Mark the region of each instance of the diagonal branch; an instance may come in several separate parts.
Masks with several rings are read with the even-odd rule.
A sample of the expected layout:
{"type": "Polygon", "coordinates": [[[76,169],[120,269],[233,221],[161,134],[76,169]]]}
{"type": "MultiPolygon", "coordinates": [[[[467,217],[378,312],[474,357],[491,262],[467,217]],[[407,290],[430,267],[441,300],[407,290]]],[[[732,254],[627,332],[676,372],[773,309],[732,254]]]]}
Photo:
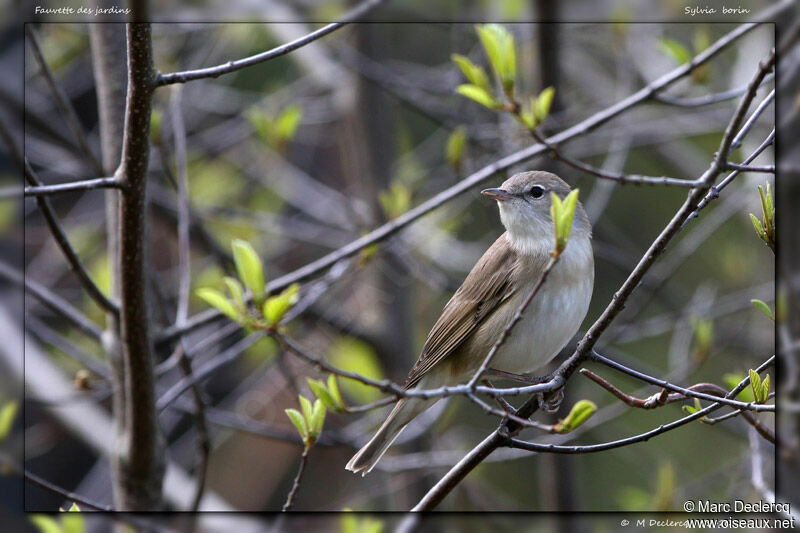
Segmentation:
{"type": "Polygon", "coordinates": [[[365,0],[342,17],[340,21],[329,24],[305,36],[267,51],[245,58],[228,62],[217,66],[159,75],[157,81],[158,86],[187,82],[199,79],[214,78],[252,66],[287,54],[319,39],[350,23],[355,22],[384,1],[382,0],[365,0]]]}
{"type": "MultiPolygon", "coordinates": [[[[103,309],[115,315],[119,313],[117,305],[109,300],[96,285],[83,265],[68,239],[65,231],[61,225],[48,198],[44,196],[36,196],[35,200],[45,220],[56,243],[64,255],[71,269],[75,274],[91,298],[103,309]]],[[[41,183],[25,157],[24,162],[24,174],[27,182],[32,186],[41,186],[41,183]]]]}

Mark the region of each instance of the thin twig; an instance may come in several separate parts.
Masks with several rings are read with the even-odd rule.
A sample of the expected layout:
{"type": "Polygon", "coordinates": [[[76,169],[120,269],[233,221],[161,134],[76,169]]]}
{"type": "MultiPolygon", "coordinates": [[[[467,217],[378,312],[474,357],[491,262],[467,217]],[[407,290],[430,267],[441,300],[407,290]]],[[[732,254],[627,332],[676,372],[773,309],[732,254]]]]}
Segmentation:
{"type": "Polygon", "coordinates": [[[37,36],[32,24],[25,24],[24,27],[29,40],[34,57],[38,64],[53,94],[57,105],[64,116],[78,143],[81,150],[88,159],[94,172],[99,176],[103,176],[103,170],[99,161],[91,149],[76,112],[61,88],[57,84],[53,75],[43,56],[38,40],[37,36]]]}
{"type": "Polygon", "coordinates": [[[361,18],[383,2],[383,0],[365,0],[342,17],[340,21],[329,24],[305,36],[267,51],[212,67],[158,75],[157,85],[161,86],[176,83],[183,83],[194,80],[206,78],[213,78],[273,59],[287,54],[308,44],[344,26],[361,18]]]}
{"type": "Polygon", "coordinates": [[[263,337],[263,334],[256,332],[242,339],[207,363],[195,370],[191,378],[186,377],[168,389],[157,401],[156,408],[159,412],[165,408],[194,384],[202,381],[206,379],[218,369],[224,365],[234,360],[248,348],[263,337]]]}
{"type": "MultiPolygon", "coordinates": [[[[687,107],[692,108],[705,106],[731,100],[741,95],[747,90],[747,86],[737,88],[719,93],[706,95],[694,98],[677,98],[660,94],[653,95],[653,100],[666,104],[679,107],[687,107]]],[[[762,85],[768,83],[774,79],[774,72],[763,79],[762,85]]]]}
{"type": "Polygon", "coordinates": [[[300,486],[301,480],[307,463],[307,459],[310,448],[309,446],[305,446],[301,455],[301,459],[299,468],[294,480],[292,487],[282,508],[282,512],[289,512],[294,504],[295,498],[300,486]]]}
{"type": "MultiPolygon", "coordinates": [[[[378,227],[356,240],[292,272],[271,281],[268,286],[269,293],[279,291],[293,283],[305,280],[328,268],[340,260],[350,256],[371,245],[390,237],[416,220],[470,190],[495,174],[546,152],[548,148],[540,143],[513,153],[498,160],[469,175],[459,182],[398,217],[378,227]]],[[[660,77],[635,93],[573,126],[548,138],[547,142],[552,145],[559,145],[589,132],[642,102],[687,75],[693,70],[711,59],[735,41],[755,28],[758,24],[743,24],[721,38],[689,62],[660,77]]],[[[183,330],[173,327],[166,328],[157,339],[158,344],[172,341],[180,335],[221,318],[222,314],[216,310],[207,310],[189,318],[183,330]]]]}
{"type": "Polygon", "coordinates": [[[26,291],[35,297],[49,309],[68,320],[73,325],[92,338],[99,341],[102,335],[101,329],[68,302],[39,283],[31,279],[4,262],[0,260],[0,276],[14,283],[24,287],[26,291]]]}
{"type": "MultiPolygon", "coordinates": [[[[715,402],[703,409],[671,423],[663,425],[644,433],[615,441],[600,444],[581,446],[561,446],[550,444],[542,444],[523,441],[512,437],[500,445],[542,453],[563,453],[570,454],[593,453],[626,446],[640,442],[644,442],[655,436],[665,433],[690,422],[704,417],[704,416],[725,406],[721,403],[715,402]]],[[[749,383],[749,377],[743,380],[724,397],[728,399],[736,397],[749,383]]],[[[773,356],[760,366],[757,372],[761,372],[775,361],[773,356]]]]}
{"type": "Polygon", "coordinates": [[[776,169],[774,165],[756,166],[750,166],[743,164],[738,164],[729,162],[726,164],[726,168],[743,172],[767,173],[776,174],[776,169]]]}
{"type": "Polygon", "coordinates": [[[592,350],[590,357],[591,360],[598,362],[620,372],[640,380],[680,394],[686,397],[690,397],[708,401],[725,403],[725,405],[739,409],[758,412],[763,411],[775,412],[775,405],[769,405],[757,404],[753,402],[742,402],[734,400],[720,400],[717,395],[706,394],[686,388],[680,387],[666,381],[645,374],[629,368],[608,358],[607,358],[592,350]]]}
{"type": "MultiPolygon", "coordinates": [[[[662,176],[656,177],[627,174],[616,172],[610,172],[596,168],[583,162],[564,155],[556,146],[548,142],[535,130],[528,130],[537,142],[546,146],[550,152],[555,158],[572,167],[583,172],[596,177],[617,182],[622,184],[674,186],[692,188],[697,187],[701,183],[697,180],[687,180],[662,176]]],[[[518,111],[515,116],[519,117],[518,111]]]]}
{"type": "MultiPolygon", "coordinates": [[[[740,170],[734,170],[716,186],[712,187],[703,199],[701,200],[696,208],[683,224],[685,225],[698,216],[699,212],[704,208],[712,201],[719,197],[719,193],[726,187],[740,174],[740,170]]],[[[754,160],[765,150],[774,143],[775,137],[775,128],[771,132],[761,144],[744,162],[745,166],[754,160]]]]}
{"type": "Polygon", "coordinates": [[[98,178],[72,182],[49,185],[31,186],[24,187],[24,196],[45,196],[80,191],[84,191],[108,188],[122,188],[122,185],[113,177],[98,178]]]}
{"type": "Polygon", "coordinates": [[[85,510],[105,511],[108,512],[114,511],[111,507],[95,502],[61,487],[33,473],[19,465],[5,454],[0,454],[0,466],[8,468],[15,474],[20,476],[27,482],[66,500],[74,502],[85,510]]]}
{"type": "Polygon", "coordinates": [[[774,99],[775,95],[775,89],[773,89],[762,101],[756,108],[737,134],[732,141],[730,149],[731,152],[740,147],[743,140],[759,117],[774,99]]]}
{"type": "MultiPolygon", "coordinates": [[[[681,393],[668,394],[668,388],[663,388],[661,392],[645,399],[636,398],[623,392],[606,380],[584,368],[580,372],[608,391],[629,406],[644,409],[654,409],[673,403],[686,400],[688,395],[681,393]]],[[[742,414],[745,420],[767,440],[775,444],[775,433],[763,424],[754,414],[742,408],[729,414],[727,416],[742,414]]],[[[686,390],[694,392],[706,392],[716,399],[710,401],[730,405],[730,400],[724,399],[728,391],[718,385],[710,383],[701,383],[690,386],[686,390]]],[[[715,423],[725,419],[721,417],[711,422],[705,419],[700,420],[705,423],[715,423]]]]}
{"type": "MultiPolygon", "coordinates": [[[[119,308],[104,295],[91,278],[71,244],[48,198],[44,196],[36,196],[35,200],[57,245],[64,255],[70,267],[88,294],[100,307],[116,316],[119,316],[119,308]]],[[[26,180],[31,186],[41,186],[41,183],[26,158],[23,158],[23,169],[26,180]]]]}
{"type": "MultiPolygon", "coordinates": [[[[190,218],[190,211],[188,187],[186,144],[186,134],[181,107],[182,86],[178,85],[173,88],[170,103],[170,114],[174,137],[177,178],[177,202],[179,263],[178,267],[179,283],[175,324],[181,326],[185,323],[188,313],[191,279],[190,218]]],[[[182,337],[176,348],[178,361],[184,378],[192,381],[191,389],[194,406],[194,418],[199,459],[196,470],[196,485],[194,497],[188,511],[194,514],[198,511],[205,489],[211,444],[207,424],[205,402],[198,383],[194,382],[193,375],[192,361],[184,346],[185,341],[182,337]]]]}

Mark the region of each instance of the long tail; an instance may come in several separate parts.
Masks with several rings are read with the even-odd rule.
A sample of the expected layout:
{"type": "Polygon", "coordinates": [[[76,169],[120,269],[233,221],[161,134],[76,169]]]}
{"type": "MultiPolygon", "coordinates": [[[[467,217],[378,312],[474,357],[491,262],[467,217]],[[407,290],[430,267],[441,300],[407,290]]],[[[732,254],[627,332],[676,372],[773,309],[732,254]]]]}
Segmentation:
{"type": "Polygon", "coordinates": [[[433,405],[438,400],[401,399],[373,437],[363,448],[356,453],[346,465],[346,469],[355,473],[361,472],[362,476],[370,472],[408,423],[421,413],[433,405]]]}

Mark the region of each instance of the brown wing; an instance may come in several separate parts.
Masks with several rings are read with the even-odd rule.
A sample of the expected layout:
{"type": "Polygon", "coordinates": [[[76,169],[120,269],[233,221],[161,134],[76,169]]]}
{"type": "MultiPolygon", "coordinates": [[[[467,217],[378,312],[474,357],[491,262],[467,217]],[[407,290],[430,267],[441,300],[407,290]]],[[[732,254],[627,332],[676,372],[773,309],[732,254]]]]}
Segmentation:
{"type": "Polygon", "coordinates": [[[511,274],[517,259],[517,253],[508,244],[504,233],[494,243],[473,268],[460,287],[446,305],[442,313],[429,334],[420,356],[410,372],[404,384],[405,389],[416,385],[424,374],[455,351],[477,328],[499,303],[508,298],[515,290],[511,282],[511,274]]]}

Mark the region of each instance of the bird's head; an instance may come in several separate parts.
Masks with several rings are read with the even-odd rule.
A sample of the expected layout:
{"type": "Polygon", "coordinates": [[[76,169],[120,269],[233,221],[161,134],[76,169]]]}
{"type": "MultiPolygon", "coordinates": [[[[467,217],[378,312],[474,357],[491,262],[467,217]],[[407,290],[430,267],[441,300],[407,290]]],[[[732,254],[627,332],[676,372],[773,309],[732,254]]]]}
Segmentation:
{"type": "MultiPolygon", "coordinates": [[[[529,171],[515,174],[504,182],[500,188],[483,189],[482,194],[498,202],[501,220],[507,231],[512,242],[521,249],[546,247],[551,245],[554,233],[554,226],[551,216],[552,192],[563,200],[571,190],[570,185],[554,174],[543,171],[529,171]]],[[[591,237],[591,226],[580,201],[577,202],[571,235],[575,237],[591,237]]]]}

